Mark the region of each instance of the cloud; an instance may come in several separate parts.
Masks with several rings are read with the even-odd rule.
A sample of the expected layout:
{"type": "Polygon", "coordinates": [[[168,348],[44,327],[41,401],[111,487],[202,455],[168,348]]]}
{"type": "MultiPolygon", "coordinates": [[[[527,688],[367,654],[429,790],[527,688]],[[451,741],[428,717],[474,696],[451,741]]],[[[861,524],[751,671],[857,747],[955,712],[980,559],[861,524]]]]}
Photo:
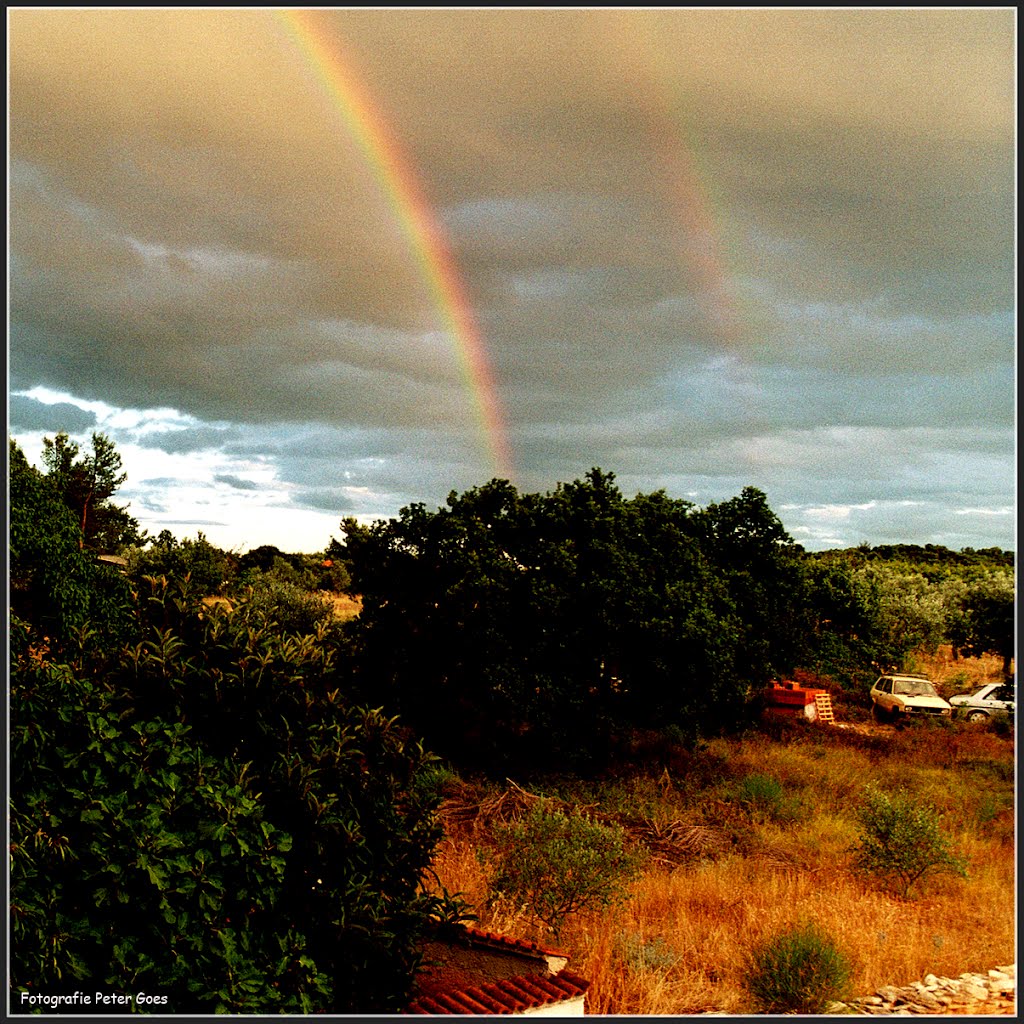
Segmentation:
{"type": "Polygon", "coordinates": [[[260,489],[259,485],[256,481],[247,480],[228,474],[215,474],[213,478],[215,483],[221,483],[238,490],[251,491],[256,491],[260,489]]]}
{"type": "Polygon", "coordinates": [[[15,431],[39,431],[54,435],[62,431],[70,434],[84,432],[96,424],[96,414],[66,402],[47,404],[21,394],[14,394],[9,397],[8,412],[9,427],[15,431]]]}
{"type": "Polygon", "coordinates": [[[58,393],[74,430],[105,429],[131,457],[130,483],[155,511],[182,501],[229,502],[252,518],[265,507],[389,514],[413,500],[435,501],[493,476],[493,431],[505,429],[521,487],[544,490],[600,464],[640,490],[663,485],[721,500],[751,482],[797,508],[930,499],[947,510],[945,522],[907,513],[908,529],[963,529],[959,508],[1003,508],[1013,503],[1014,357],[1015,23],[1012,10],[536,10],[320,9],[311,16],[374,110],[362,124],[309,64],[277,12],[240,9],[22,9],[9,15],[11,429],[29,435],[52,424],[25,394],[58,393]],[[489,386],[506,414],[504,427],[483,418],[489,386]],[[482,350],[472,351],[468,316],[480,330],[482,350]]]}

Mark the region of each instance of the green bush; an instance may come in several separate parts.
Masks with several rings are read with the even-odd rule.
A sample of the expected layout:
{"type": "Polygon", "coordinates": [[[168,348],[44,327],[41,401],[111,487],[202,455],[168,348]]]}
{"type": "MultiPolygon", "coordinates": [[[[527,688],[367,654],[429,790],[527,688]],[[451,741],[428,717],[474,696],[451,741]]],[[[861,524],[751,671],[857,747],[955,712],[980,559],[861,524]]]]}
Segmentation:
{"type": "Polygon", "coordinates": [[[88,986],[166,995],[161,1012],[190,1014],[347,1013],[399,1012],[405,1004],[420,956],[418,939],[434,920],[459,916],[461,907],[423,892],[419,884],[440,834],[432,758],[395,720],[345,701],[336,685],[332,650],[316,636],[289,636],[236,612],[202,608],[177,582],[159,578],[139,605],[140,642],[103,651],[88,645],[51,658],[23,620],[16,623],[19,638],[10,676],[10,982],[13,989],[59,994],[88,986]]]}
{"type": "Polygon", "coordinates": [[[731,793],[731,798],[742,806],[755,818],[760,818],[782,823],[797,821],[803,816],[804,809],[799,797],[787,795],[782,784],[775,777],[759,774],[753,774],[745,777],[736,784],[731,793]]]}
{"type": "Polygon", "coordinates": [[[938,811],[933,808],[921,805],[904,795],[891,795],[867,789],[863,802],[857,811],[858,832],[861,840],[855,850],[857,869],[882,878],[906,898],[912,887],[926,875],[946,872],[967,877],[967,861],[953,854],[949,839],[942,833],[938,811]]]}
{"type": "Polygon", "coordinates": [[[851,972],[850,962],[837,948],[832,940],[814,924],[810,923],[793,927],[770,939],[752,952],[747,968],[746,984],[760,1012],[818,1014],[824,1012],[830,1002],[842,999],[847,993],[851,972]]]}
{"type": "Polygon", "coordinates": [[[257,574],[239,600],[238,609],[246,616],[267,624],[272,624],[283,633],[298,635],[315,633],[321,624],[329,624],[333,618],[333,608],[331,602],[319,594],[271,573],[257,574]]]}
{"type": "Polygon", "coordinates": [[[620,827],[601,824],[579,815],[550,810],[542,802],[535,805],[522,820],[496,829],[497,851],[482,858],[495,862],[496,871],[490,882],[491,897],[506,897],[524,905],[557,935],[567,915],[583,910],[614,905],[625,899],[627,885],[637,876],[644,859],[643,853],[628,848],[624,831],[620,827]]]}

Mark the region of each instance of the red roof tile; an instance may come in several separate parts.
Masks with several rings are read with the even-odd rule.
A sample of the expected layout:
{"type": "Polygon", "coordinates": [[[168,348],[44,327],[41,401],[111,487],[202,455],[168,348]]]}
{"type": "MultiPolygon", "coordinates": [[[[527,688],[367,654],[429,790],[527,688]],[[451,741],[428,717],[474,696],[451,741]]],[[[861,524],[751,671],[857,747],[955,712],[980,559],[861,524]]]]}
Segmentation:
{"type": "Polygon", "coordinates": [[[584,995],[589,987],[589,982],[563,969],[559,974],[545,978],[521,976],[462,990],[421,997],[413,1002],[406,1012],[412,1014],[458,1014],[469,1015],[518,1013],[548,1004],[570,1000],[584,995]]]}
{"type": "Polygon", "coordinates": [[[505,1015],[580,998],[588,990],[589,982],[565,970],[566,954],[541,947],[535,943],[462,925],[459,935],[449,940],[452,949],[476,949],[489,956],[511,956],[503,978],[491,968],[479,972],[464,962],[460,965],[441,958],[437,967],[424,973],[417,996],[409,1006],[407,1014],[505,1015]],[[536,964],[532,971],[527,970],[526,963],[520,968],[515,967],[516,959],[521,957],[536,964]],[[562,962],[553,964],[550,957],[562,962]]]}
{"type": "Polygon", "coordinates": [[[464,925],[463,929],[469,938],[473,941],[501,948],[514,949],[518,951],[535,955],[552,956],[565,958],[566,954],[561,952],[540,947],[535,943],[490,932],[464,925]]]}

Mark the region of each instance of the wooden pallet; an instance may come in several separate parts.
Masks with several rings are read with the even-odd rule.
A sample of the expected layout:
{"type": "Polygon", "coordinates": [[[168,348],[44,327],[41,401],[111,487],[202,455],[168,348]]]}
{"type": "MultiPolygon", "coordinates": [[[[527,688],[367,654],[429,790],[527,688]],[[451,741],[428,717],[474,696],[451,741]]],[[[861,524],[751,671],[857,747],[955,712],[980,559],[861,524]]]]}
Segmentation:
{"type": "Polygon", "coordinates": [[[826,693],[819,693],[815,695],[815,704],[817,712],[817,720],[822,723],[835,725],[835,719],[830,694],[826,693]]]}

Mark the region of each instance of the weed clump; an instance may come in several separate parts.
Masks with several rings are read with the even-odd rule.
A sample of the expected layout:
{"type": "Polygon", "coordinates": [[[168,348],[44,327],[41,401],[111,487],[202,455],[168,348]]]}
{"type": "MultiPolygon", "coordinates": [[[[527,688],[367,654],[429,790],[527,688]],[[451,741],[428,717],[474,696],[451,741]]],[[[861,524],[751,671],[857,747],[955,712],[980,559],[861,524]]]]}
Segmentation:
{"type": "Polygon", "coordinates": [[[953,854],[949,839],[942,833],[938,812],[933,808],[919,804],[904,796],[887,794],[869,788],[857,813],[860,844],[854,849],[858,870],[883,878],[905,899],[914,885],[926,875],[945,872],[967,877],[967,861],[953,854]]]}
{"type": "Polygon", "coordinates": [[[830,1002],[842,999],[847,994],[851,973],[851,965],[829,936],[811,923],[793,927],[775,936],[753,950],[747,964],[746,985],[760,1012],[818,1014],[823,1013],[830,1002]]]}
{"type": "Polygon", "coordinates": [[[806,813],[800,798],[787,794],[781,782],[769,775],[759,774],[752,774],[745,777],[733,787],[731,796],[734,801],[744,808],[756,819],[760,818],[780,823],[792,823],[801,819],[806,813]]]}

